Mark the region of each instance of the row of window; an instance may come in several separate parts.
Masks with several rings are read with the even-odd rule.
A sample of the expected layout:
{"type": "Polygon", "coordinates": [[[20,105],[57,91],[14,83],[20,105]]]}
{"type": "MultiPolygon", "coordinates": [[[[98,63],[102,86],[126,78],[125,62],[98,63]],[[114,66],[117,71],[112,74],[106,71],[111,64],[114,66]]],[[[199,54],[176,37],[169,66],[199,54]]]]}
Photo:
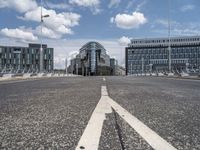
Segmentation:
{"type": "MultiPolygon", "coordinates": [[[[28,69],[34,70],[38,70],[39,66],[39,64],[33,65],[30,67],[30,65],[19,65],[21,66],[17,65],[10,65],[8,64],[5,66],[1,64],[0,65],[0,71],[4,69],[12,69],[16,70],[19,69],[24,70],[22,69],[30,70],[28,69]]],[[[44,68],[44,70],[51,70],[54,68],[50,65],[45,65],[44,68]]]]}
{"type": "MultiPolygon", "coordinates": [[[[38,60],[34,60],[26,59],[28,60],[20,59],[0,59],[0,63],[5,64],[31,64],[29,63],[34,64],[35,64],[40,61],[38,60]]],[[[49,64],[53,64],[53,61],[51,60],[47,61],[49,60],[45,61],[49,63],[49,64]]]]}
{"type": "MultiPolygon", "coordinates": [[[[0,59],[3,58],[7,59],[5,58],[9,59],[13,58],[14,59],[21,59],[19,58],[25,59],[29,59],[30,58],[35,59],[39,59],[39,55],[37,55],[31,54],[33,55],[28,54],[24,55],[26,54],[18,55],[20,54],[12,54],[14,55],[10,54],[6,55],[7,54],[3,55],[0,54],[0,59]]],[[[44,59],[53,59],[53,56],[49,54],[47,55],[45,55],[47,54],[43,55],[44,59]]]]}
{"type": "MultiPolygon", "coordinates": [[[[23,48],[19,49],[13,48],[4,48],[0,47],[0,53],[23,53],[24,55],[24,53],[28,54],[32,53],[33,54],[39,54],[40,50],[41,49],[27,49],[23,48]]],[[[43,53],[49,54],[53,54],[53,49],[43,49],[43,53]]]]}
{"type": "MultiPolygon", "coordinates": [[[[156,53],[160,54],[162,53],[163,54],[167,54],[169,52],[168,48],[162,48],[158,49],[130,49],[128,52],[128,54],[153,54],[151,53],[156,54],[156,53]]],[[[200,53],[200,47],[195,47],[197,48],[172,48],[171,51],[173,53],[200,53]]]]}
{"type": "MultiPolygon", "coordinates": [[[[129,44],[128,47],[133,48],[142,48],[140,47],[149,48],[156,48],[154,47],[159,48],[167,48],[169,45],[167,43],[163,44],[165,43],[160,44],[156,44],[150,43],[152,44],[147,44],[133,45],[129,44]]],[[[200,45],[200,42],[197,42],[193,43],[172,43],[170,44],[171,48],[184,47],[194,47],[195,46],[196,47],[200,45]]]]}
{"type": "MultiPolygon", "coordinates": [[[[168,55],[163,55],[159,54],[161,55],[129,55],[128,58],[129,60],[133,59],[134,60],[141,60],[142,58],[147,59],[167,59],[168,57],[168,55]]],[[[192,55],[192,53],[188,54],[183,54],[183,53],[181,54],[174,54],[176,55],[172,54],[171,57],[171,58],[175,59],[176,58],[200,58],[200,54],[193,53],[192,55]]]]}
{"type": "MultiPolygon", "coordinates": [[[[136,44],[141,43],[139,44],[146,43],[168,43],[169,41],[169,39],[153,39],[149,40],[132,40],[131,43],[134,44],[132,43],[136,44]]],[[[200,41],[200,40],[199,36],[198,38],[182,38],[170,39],[171,42],[191,42],[194,41],[192,42],[196,41],[200,41]]]]}
{"type": "MultiPolygon", "coordinates": [[[[199,64],[200,66],[200,61],[198,60],[189,60],[179,59],[181,60],[177,59],[175,59],[170,62],[173,64],[187,64],[185,63],[194,64],[199,64]]],[[[153,60],[149,61],[144,61],[143,65],[146,66],[150,66],[152,63],[152,65],[156,64],[160,65],[158,64],[168,64],[168,60],[153,60]]],[[[128,65],[129,67],[133,66],[132,67],[137,65],[142,66],[142,62],[140,61],[131,61],[133,62],[129,62],[128,65]]]]}
{"type": "Polygon", "coordinates": [[[143,66],[143,67],[140,65],[129,65],[128,68],[129,66],[129,70],[138,70],[136,69],[141,70],[143,69],[146,70],[148,69],[149,71],[150,67],[151,66],[147,65],[143,66]]]}

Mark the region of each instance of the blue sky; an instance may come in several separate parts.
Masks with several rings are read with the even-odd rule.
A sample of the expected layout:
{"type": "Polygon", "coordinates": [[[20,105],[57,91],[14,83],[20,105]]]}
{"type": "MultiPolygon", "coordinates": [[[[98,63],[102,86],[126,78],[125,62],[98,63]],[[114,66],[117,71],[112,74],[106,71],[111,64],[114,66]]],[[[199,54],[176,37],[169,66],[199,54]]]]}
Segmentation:
{"type": "MultiPolygon", "coordinates": [[[[44,25],[42,37],[44,43],[55,49],[55,67],[60,68],[64,67],[64,62],[65,58],[71,59],[73,53],[76,53],[82,45],[89,41],[94,40],[100,42],[107,50],[110,55],[118,60],[120,64],[124,65],[124,48],[131,38],[167,37],[168,0],[43,0],[43,13],[51,16],[44,19],[44,25]]],[[[19,45],[24,46],[31,42],[39,42],[41,36],[39,20],[40,12],[40,0],[0,0],[0,45],[19,45]]],[[[181,36],[200,35],[200,0],[171,0],[171,5],[170,14],[172,27],[171,32],[173,36],[181,36]]]]}

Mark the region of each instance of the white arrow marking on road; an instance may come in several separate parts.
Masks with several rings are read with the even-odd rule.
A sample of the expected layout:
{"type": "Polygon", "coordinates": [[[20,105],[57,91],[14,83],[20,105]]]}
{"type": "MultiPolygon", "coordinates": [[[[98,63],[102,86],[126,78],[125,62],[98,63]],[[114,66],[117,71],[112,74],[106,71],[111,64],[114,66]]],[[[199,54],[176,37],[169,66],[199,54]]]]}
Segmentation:
{"type": "Polygon", "coordinates": [[[102,86],[101,90],[102,94],[102,96],[93,113],[83,134],[76,148],[76,150],[86,149],[87,150],[98,150],[99,140],[100,140],[101,132],[106,113],[111,113],[112,111],[111,107],[132,127],[141,137],[145,139],[150,146],[156,150],[176,150],[176,149],[156,133],[130,113],[109,97],[108,95],[106,86],[102,86]]]}

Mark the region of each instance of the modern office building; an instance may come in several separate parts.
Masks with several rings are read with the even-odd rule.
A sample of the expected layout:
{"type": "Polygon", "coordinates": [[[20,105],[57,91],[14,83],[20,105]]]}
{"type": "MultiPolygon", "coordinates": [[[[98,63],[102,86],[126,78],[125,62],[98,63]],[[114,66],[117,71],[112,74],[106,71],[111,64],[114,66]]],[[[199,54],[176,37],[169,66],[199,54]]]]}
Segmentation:
{"type": "Polygon", "coordinates": [[[116,60],[113,58],[110,59],[111,75],[115,75],[116,74],[117,64],[116,60]]]}
{"type": "Polygon", "coordinates": [[[106,50],[100,43],[96,42],[89,42],[84,45],[83,45],[79,51],[79,54],[75,57],[77,58],[72,59],[69,67],[70,73],[82,75],[92,75],[90,76],[97,75],[111,75],[111,72],[112,68],[110,62],[110,57],[111,56],[107,55],[106,50]]]}
{"type": "MultiPolygon", "coordinates": [[[[28,47],[8,46],[0,46],[0,72],[3,73],[20,73],[25,72],[23,73],[30,72],[35,72],[33,73],[39,72],[40,68],[40,44],[29,44],[29,46],[28,47]]],[[[43,45],[43,68],[44,72],[52,72],[54,63],[53,62],[54,49],[52,48],[48,48],[47,45],[43,45]]]]}
{"type": "MultiPolygon", "coordinates": [[[[135,39],[131,40],[131,42],[125,50],[126,70],[126,74],[136,74],[158,72],[168,72],[169,68],[169,39],[167,38],[150,38],[148,39],[135,39]]],[[[175,37],[171,38],[170,43],[171,55],[171,71],[174,73],[183,71],[190,72],[197,72],[199,71],[200,63],[200,36],[194,36],[192,37],[175,37]]]]}

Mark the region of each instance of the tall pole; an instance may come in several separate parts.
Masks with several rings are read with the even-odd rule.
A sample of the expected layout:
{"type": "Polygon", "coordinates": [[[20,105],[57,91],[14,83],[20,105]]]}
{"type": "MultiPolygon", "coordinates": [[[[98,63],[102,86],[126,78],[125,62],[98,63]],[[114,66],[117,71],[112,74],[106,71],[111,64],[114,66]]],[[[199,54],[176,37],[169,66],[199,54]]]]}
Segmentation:
{"type": "Polygon", "coordinates": [[[170,38],[171,34],[171,25],[170,18],[171,20],[170,16],[170,12],[171,4],[170,0],[168,0],[168,41],[169,39],[168,46],[168,56],[169,54],[168,59],[168,64],[169,62],[168,66],[169,64],[168,68],[169,66],[168,70],[169,68],[169,72],[170,74],[172,70],[171,69],[171,36],[170,38]]]}
{"type": "Polygon", "coordinates": [[[131,63],[131,73],[130,73],[132,76],[132,60],[131,63]]]}
{"type": "Polygon", "coordinates": [[[144,58],[142,56],[142,75],[144,72],[144,58]]]}
{"type": "Polygon", "coordinates": [[[87,75],[87,65],[86,67],[86,77],[87,75]]]}
{"type": "Polygon", "coordinates": [[[66,73],[68,76],[68,71],[67,68],[68,70],[67,64],[68,66],[68,59],[66,57],[65,62],[65,67],[66,73]]]}
{"type": "Polygon", "coordinates": [[[76,73],[78,76],[78,64],[76,64],[76,73]]]}
{"type": "Polygon", "coordinates": [[[41,33],[40,37],[41,35],[40,40],[41,43],[40,44],[40,73],[44,72],[43,71],[43,54],[42,41],[42,31],[43,19],[42,8],[43,4],[42,0],[41,1],[41,23],[40,21],[41,25],[41,33]]]}

